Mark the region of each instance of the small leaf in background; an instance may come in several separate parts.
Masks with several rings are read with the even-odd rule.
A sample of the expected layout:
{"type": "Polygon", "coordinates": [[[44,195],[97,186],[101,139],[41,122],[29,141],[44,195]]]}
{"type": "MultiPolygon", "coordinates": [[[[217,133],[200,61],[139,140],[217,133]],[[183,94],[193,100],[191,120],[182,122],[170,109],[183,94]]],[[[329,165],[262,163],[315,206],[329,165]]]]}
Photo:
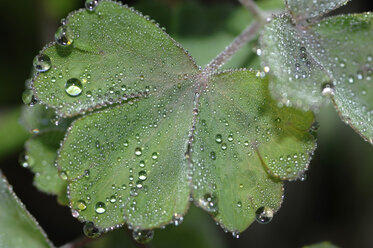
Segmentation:
{"type": "Polygon", "coordinates": [[[59,177],[55,162],[57,158],[57,151],[64,136],[64,132],[58,131],[52,131],[31,137],[26,143],[25,146],[26,153],[25,154],[25,160],[22,164],[35,173],[34,184],[39,190],[49,194],[57,195],[59,204],[68,205],[67,193],[66,191],[67,185],[66,181],[64,181],[59,177]]]}
{"type": "Polygon", "coordinates": [[[0,231],[1,229],[0,238],[0,247],[4,248],[27,247],[32,248],[53,247],[52,243],[48,239],[46,235],[36,221],[25,208],[25,207],[12,190],[12,188],[6,180],[1,171],[0,172],[0,231]]]}
{"type": "Polygon", "coordinates": [[[311,18],[319,17],[348,3],[351,0],[285,0],[285,4],[296,22],[306,21],[309,22],[311,18]]]}

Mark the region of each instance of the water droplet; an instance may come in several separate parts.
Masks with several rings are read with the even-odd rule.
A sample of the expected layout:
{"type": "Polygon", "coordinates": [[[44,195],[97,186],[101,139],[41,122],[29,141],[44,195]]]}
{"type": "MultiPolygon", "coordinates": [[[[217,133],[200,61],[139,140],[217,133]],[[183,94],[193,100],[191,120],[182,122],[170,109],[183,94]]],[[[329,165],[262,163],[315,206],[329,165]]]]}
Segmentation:
{"type": "Polygon", "coordinates": [[[110,202],[113,203],[117,202],[116,201],[116,196],[114,195],[113,194],[110,198],[110,202]]]}
{"type": "Polygon", "coordinates": [[[55,39],[56,43],[62,46],[67,46],[72,44],[73,40],[73,36],[71,30],[66,26],[62,26],[58,28],[55,34],[55,39]]]}
{"type": "Polygon", "coordinates": [[[333,96],[335,93],[333,86],[331,83],[327,83],[323,85],[322,90],[322,95],[325,96],[333,96]]]}
{"type": "Polygon", "coordinates": [[[26,89],[23,93],[22,98],[22,102],[23,100],[24,104],[31,106],[34,106],[38,102],[31,89],[26,89]]]}
{"type": "Polygon", "coordinates": [[[95,209],[96,213],[101,214],[105,212],[106,210],[106,208],[105,203],[101,202],[97,202],[95,206],[95,209]]]}
{"type": "Polygon", "coordinates": [[[138,196],[138,188],[134,187],[133,186],[130,190],[130,195],[133,196],[138,196]]]}
{"type": "Polygon", "coordinates": [[[227,147],[226,143],[222,143],[222,148],[221,146],[222,150],[226,150],[227,148],[227,147]]]}
{"type": "Polygon", "coordinates": [[[242,207],[242,202],[240,201],[237,202],[237,207],[240,208],[242,207]]]}
{"type": "Polygon", "coordinates": [[[232,234],[233,237],[237,239],[240,238],[240,233],[237,231],[233,231],[232,234]]]}
{"type": "Polygon", "coordinates": [[[140,171],[139,174],[139,178],[142,182],[143,181],[147,179],[147,175],[146,171],[140,171]]]}
{"type": "Polygon", "coordinates": [[[353,82],[354,84],[354,76],[352,75],[351,74],[348,78],[348,82],[352,84],[353,82]]]}
{"type": "Polygon", "coordinates": [[[231,133],[228,137],[228,141],[231,142],[233,141],[233,135],[231,133]]]}
{"type": "Polygon", "coordinates": [[[78,211],[74,209],[71,210],[72,215],[74,218],[78,218],[80,215],[78,211]]]}
{"type": "Polygon", "coordinates": [[[139,165],[141,168],[145,167],[145,163],[142,159],[142,161],[140,161],[139,165]]]}
{"type": "Polygon", "coordinates": [[[61,171],[59,175],[62,180],[67,180],[68,178],[67,173],[65,171],[61,171]]]}
{"type": "Polygon", "coordinates": [[[258,223],[265,224],[269,223],[272,219],[274,214],[272,209],[268,207],[261,207],[257,209],[256,214],[256,220],[258,223]]]}
{"type": "Polygon", "coordinates": [[[137,242],[141,244],[144,244],[149,242],[153,239],[154,235],[154,231],[152,230],[134,230],[132,234],[133,235],[133,239],[137,242]]]}
{"type": "Polygon", "coordinates": [[[86,222],[84,225],[83,230],[84,234],[89,238],[96,238],[100,236],[101,234],[101,233],[100,229],[96,227],[93,223],[94,222],[86,222]]]}
{"type": "Polygon", "coordinates": [[[158,153],[156,152],[155,151],[152,155],[152,159],[154,160],[158,159],[158,153]]]}
{"type": "Polygon", "coordinates": [[[176,214],[176,213],[173,215],[172,222],[175,226],[179,226],[183,221],[183,216],[180,214],[176,214]]]}
{"type": "Polygon", "coordinates": [[[51,67],[51,60],[48,55],[42,54],[38,54],[40,55],[36,55],[33,61],[33,65],[35,69],[39,72],[43,72],[48,71],[51,67]]]}
{"type": "Polygon", "coordinates": [[[27,160],[28,160],[28,157],[25,152],[22,152],[19,157],[19,164],[23,167],[25,168],[29,167],[29,164],[27,160]]]}
{"type": "Polygon", "coordinates": [[[216,158],[216,153],[215,152],[211,152],[210,154],[210,158],[213,160],[217,159],[216,158]]]}
{"type": "Polygon", "coordinates": [[[94,11],[98,5],[99,3],[99,1],[97,0],[88,0],[87,2],[86,0],[85,7],[88,11],[94,11]]]}
{"type": "Polygon", "coordinates": [[[218,134],[217,134],[215,138],[215,140],[219,145],[222,141],[222,135],[218,134]]]}
{"type": "Polygon", "coordinates": [[[80,80],[76,78],[72,78],[68,80],[65,85],[65,89],[66,93],[70,96],[79,96],[81,94],[82,90],[82,84],[80,80]]]}
{"type": "Polygon", "coordinates": [[[80,199],[77,203],[77,205],[78,209],[82,211],[86,209],[87,207],[85,201],[81,200],[80,199]]]}
{"type": "Polygon", "coordinates": [[[137,147],[136,149],[135,147],[135,155],[137,156],[141,156],[142,153],[141,148],[137,147]]]}
{"type": "Polygon", "coordinates": [[[218,211],[218,207],[217,202],[218,204],[217,198],[213,195],[208,193],[206,194],[205,194],[203,198],[199,199],[199,203],[203,209],[204,208],[207,212],[213,213],[216,213],[218,211]]]}

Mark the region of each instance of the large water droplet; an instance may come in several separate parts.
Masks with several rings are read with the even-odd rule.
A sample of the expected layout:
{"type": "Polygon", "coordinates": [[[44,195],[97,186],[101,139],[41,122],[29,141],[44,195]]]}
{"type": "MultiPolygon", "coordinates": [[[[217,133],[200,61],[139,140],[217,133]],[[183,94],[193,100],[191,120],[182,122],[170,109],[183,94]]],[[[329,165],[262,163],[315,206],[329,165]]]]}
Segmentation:
{"type": "Polygon", "coordinates": [[[55,39],[56,43],[62,46],[67,46],[72,44],[73,40],[73,36],[71,30],[66,26],[62,26],[58,28],[55,34],[55,39]]]}
{"type": "Polygon", "coordinates": [[[83,230],[84,234],[89,238],[96,238],[100,236],[101,234],[101,233],[100,229],[96,227],[93,223],[94,222],[86,222],[84,225],[83,230]]]}
{"type": "Polygon", "coordinates": [[[106,208],[105,203],[101,202],[97,202],[95,206],[95,209],[96,213],[101,214],[105,212],[106,210],[106,208]]]}
{"type": "Polygon", "coordinates": [[[269,223],[272,219],[274,214],[272,209],[268,207],[261,207],[257,209],[256,214],[256,220],[258,223],[265,224],[269,223]]]}
{"type": "Polygon", "coordinates": [[[65,85],[65,89],[66,93],[70,96],[77,96],[81,94],[82,90],[82,84],[80,80],[76,78],[72,78],[68,80],[65,85]]]}
{"type": "Polygon", "coordinates": [[[85,8],[89,11],[94,11],[98,5],[99,3],[99,1],[97,0],[87,0],[85,4],[85,8]]]}
{"type": "Polygon", "coordinates": [[[48,71],[51,67],[51,61],[48,55],[40,54],[36,56],[35,57],[33,61],[33,65],[35,69],[39,72],[43,72],[48,71]]]}
{"type": "Polygon", "coordinates": [[[154,235],[154,231],[152,230],[134,230],[132,234],[135,241],[141,244],[144,244],[149,242],[153,239],[154,235]]]}

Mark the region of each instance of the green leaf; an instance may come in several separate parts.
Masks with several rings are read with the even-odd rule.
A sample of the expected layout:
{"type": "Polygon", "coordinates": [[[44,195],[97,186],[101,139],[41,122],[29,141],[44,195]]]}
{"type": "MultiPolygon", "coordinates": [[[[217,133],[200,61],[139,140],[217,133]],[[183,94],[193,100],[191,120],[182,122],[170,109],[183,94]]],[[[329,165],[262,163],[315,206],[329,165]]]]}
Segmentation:
{"type": "Polygon", "coordinates": [[[321,67],[315,59],[311,56],[307,50],[308,34],[297,30],[293,24],[290,17],[286,15],[282,15],[273,19],[272,22],[265,26],[260,38],[261,48],[263,50],[262,57],[262,66],[270,68],[270,75],[271,79],[270,86],[272,96],[282,104],[286,106],[293,106],[305,110],[317,110],[326,100],[321,93],[323,84],[330,82],[329,77],[323,72],[321,67]]]}
{"type": "Polygon", "coordinates": [[[194,94],[191,85],[191,81],[187,80],[178,86],[160,89],[159,93],[130,104],[125,104],[85,116],[75,122],[69,132],[59,154],[58,163],[61,172],[67,175],[70,187],[70,199],[72,207],[78,210],[80,202],[84,200],[86,207],[80,214],[83,221],[94,221],[100,228],[108,228],[124,223],[124,215],[127,223],[141,229],[149,229],[169,223],[175,213],[184,215],[188,207],[189,195],[189,183],[187,179],[188,167],[184,158],[192,119],[193,99],[194,94]],[[105,204],[105,213],[100,214],[96,207],[101,202],[105,204]],[[146,180],[141,181],[141,174],[146,172],[146,180]],[[113,195],[115,199],[114,204],[110,200],[113,195]]]}
{"type": "Polygon", "coordinates": [[[19,123],[19,119],[21,114],[21,108],[17,108],[5,112],[0,115],[0,158],[7,156],[21,148],[23,144],[27,139],[29,135],[22,127],[19,123]]]}
{"type": "Polygon", "coordinates": [[[49,247],[53,247],[52,243],[48,239],[45,233],[41,228],[36,221],[25,208],[25,207],[12,190],[12,188],[6,180],[1,171],[0,172],[0,228],[1,232],[0,237],[0,246],[3,248],[26,247],[34,248],[49,247]]]}
{"type": "MultiPolygon", "coordinates": [[[[77,38],[73,41],[70,53],[63,56],[57,52],[58,46],[54,45],[43,52],[50,57],[53,65],[50,71],[38,74],[34,82],[33,89],[42,102],[57,109],[61,115],[83,114],[69,128],[58,154],[57,163],[60,176],[68,181],[70,206],[81,221],[90,221],[105,232],[126,223],[134,229],[151,229],[171,223],[185,214],[188,209],[192,187],[196,204],[211,212],[200,200],[201,193],[205,197],[216,193],[210,190],[210,181],[217,185],[220,210],[214,212],[218,221],[230,231],[243,231],[254,219],[254,211],[263,206],[275,211],[279,208],[282,197],[282,179],[296,179],[307,167],[310,153],[314,148],[314,141],[308,132],[314,115],[287,108],[279,108],[269,96],[267,89],[268,81],[256,76],[257,72],[248,71],[228,72],[213,76],[204,74],[185,51],[154,24],[132,10],[109,1],[102,1],[94,11],[82,10],[69,15],[67,25],[77,38]],[[223,125],[216,123],[219,132],[225,135],[231,130],[236,140],[228,148],[226,157],[218,157],[219,164],[232,165],[221,170],[215,170],[214,165],[200,154],[200,143],[205,142],[209,147],[216,136],[215,126],[206,131],[212,136],[204,135],[200,129],[205,129],[201,115],[206,115],[206,122],[211,123],[224,118],[231,123],[231,129],[222,130],[223,125]],[[64,91],[66,79],[77,78],[81,75],[82,93],[74,97],[68,96],[64,91]],[[232,194],[242,197],[246,210],[249,198],[251,206],[243,220],[237,220],[238,210],[232,208],[232,194]],[[205,166],[214,173],[205,188],[195,188],[204,177],[196,171],[205,166]],[[63,67],[63,78],[52,83],[49,78],[63,67]],[[244,190],[239,191],[239,181],[237,177],[243,177],[244,190]],[[230,173],[227,180],[235,181],[234,185],[223,180],[224,173],[230,173]],[[248,148],[241,147],[246,137],[250,143],[248,148]],[[224,91],[231,94],[228,99],[220,96],[224,91]],[[90,72],[84,72],[85,67],[96,68],[90,72]],[[91,91],[89,101],[86,95],[87,90],[91,91]],[[253,169],[244,166],[252,162],[253,169]],[[109,83],[112,77],[116,84],[109,83]],[[108,102],[116,104],[103,106],[108,102]],[[248,153],[255,151],[251,158],[248,153]],[[209,113],[210,108],[217,112],[209,113]]],[[[213,203],[208,206],[217,206],[215,197],[213,203]]],[[[74,92],[80,92],[75,86],[74,92]]]]}
{"type": "Polygon", "coordinates": [[[67,206],[68,202],[66,189],[68,184],[58,176],[58,172],[56,167],[55,162],[57,158],[57,151],[64,136],[64,132],[58,131],[53,131],[34,136],[27,141],[25,145],[27,162],[26,160],[27,165],[35,174],[34,181],[34,185],[40,190],[46,193],[57,195],[59,203],[67,206]]]}
{"type": "Polygon", "coordinates": [[[320,38],[320,43],[325,51],[320,57],[320,62],[326,69],[333,79],[334,89],[334,94],[331,94],[332,100],[341,118],[366,140],[373,145],[373,45],[372,41],[373,37],[373,14],[370,13],[331,17],[324,20],[318,25],[314,27],[316,36],[320,38]]]}
{"type": "Polygon", "coordinates": [[[72,44],[66,48],[53,44],[41,52],[50,57],[52,66],[48,71],[37,75],[33,83],[35,94],[40,101],[48,106],[55,108],[60,115],[67,116],[72,116],[94,108],[97,108],[147,94],[149,85],[153,88],[151,90],[164,88],[166,82],[176,82],[186,74],[190,74],[196,71],[196,67],[190,56],[172,39],[167,35],[150,20],[143,18],[133,10],[122,6],[118,3],[102,0],[93,13],[84,9],[76,12],[68,17],[66,26],[68,38],[72,40],[72,44]],[[75,88],[75,92],[70,92],[73,96],[69,95],[66,91],[69,82],[76,79],[82,84],[75,88]],[[69,63],[65,63],[67,56],[69,63]],[[180,74],[174,72],[185,72],[180,74]]]}
{"type": "Polygon", "coordinates": [[[330,96],[342,119],[356,131],[366,140],[373,144],[373,128],[372,124],[373,116],[372,91],[373,59],[371,51],[373,47],[371,41],[373,37],[372,13],[340,16],[327,18],[320,23],[311,26],[304,30],[300,30],[292,24],[289,16],[282,16],[274,19],[265,29],[261,38],[261,43],[263,50],[263,65],[269,66],[272,76],[270,87],[273,95],[285,105],[291,105],[305,109],[309,108],[315,110],[326,100],[321,95],[330,96]]]}
{"type": "Polygon", "coordinates": [[[313,113],[305,113],[289,108],[278,108],[276,102],[270,98],[267,88],[267,80],[261,80],[255,77],[254,73],[246,71],[220,73],[212,78],[206,91],[202,94],[194,147],[193,160],[193,195],[198,205],[214,215],[216,220],[230,231],[244,231],[253,220],[254,222],[256,210],[261,207],[270,207],[275,213],[279,208],[282,201],[282,182],[278,180],[273,180],[266,174],[266,170],[274,176],[283,179],[298,179],[307,168],[311,154],[315,147],[314,139],[308,132],[313,120],[313,113]],[[216,204],[213,208],[206,204],[206,196],[215,198],[216,204]]]}
{"type": "Polygon", "coordinates": [[[313,18],[321,16],[344,5],[351,0],[285,0],[285,3],[289,11],[292,15],[295,21],[298,22],[305,21],[309,22],[311,18],[313,18]]]}

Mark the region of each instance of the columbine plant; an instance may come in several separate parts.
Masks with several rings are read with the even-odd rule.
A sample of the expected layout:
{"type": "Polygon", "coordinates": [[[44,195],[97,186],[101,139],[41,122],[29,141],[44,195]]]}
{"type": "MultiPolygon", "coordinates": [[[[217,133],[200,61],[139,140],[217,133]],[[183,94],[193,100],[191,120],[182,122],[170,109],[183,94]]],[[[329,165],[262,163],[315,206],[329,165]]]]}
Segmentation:
{"type": "MultiPolygon", "coordinates": [[[[372,85],[373,17],[371,13],[336,16],[321,18],[327,13],[346,3],[346,0],[287,0],[285,13],[273,15],[261,10],[251,0],[240,0],[256,18],[231,44],[206,66],[198,66],[191,55],[152,20],[133,9],[116,2],[95,0],[86,2],[86,8],[71,13],[56,32],[55,41],[44,47],[34,59],[35,73],[24,94],[24,101],[31,106],[24,108],[22,123],[35,134],[27,141],[25,159],[22,164],[36,173],[35,184],[41,191],[57,195],[60,203],[70,207],[73,216],[85,223],[84,232],[89,238],[125,225],[133,231],[134,238],[140,242],[148,242],[153,236],[153,229],[172,223],[179,226],[191,203],[208,212],[222,227],[237,237],[256,219],[260,223],[268,223],[279,208],[283,199],[283,181],[303,179],[316,146],[314,134],[314,114],[323,103],[331,100],[343,120],[366,140],[373,144],[373,100],[372,85]],[[241,47],[259,36],[260,45],[256,53],[261,57],[263,72],[246,69],[219,70],[241,47]]],[[[3,198],[12,194],[3,179],[3,198]]],[[[41,238],[44,247],[52,244],[45,238],[41,238]]],[[[25,215],[25,210],[20,207],[17,215],[25,215]]],[[[8,199],[21,205],[14,195],[8,199]]]]}

